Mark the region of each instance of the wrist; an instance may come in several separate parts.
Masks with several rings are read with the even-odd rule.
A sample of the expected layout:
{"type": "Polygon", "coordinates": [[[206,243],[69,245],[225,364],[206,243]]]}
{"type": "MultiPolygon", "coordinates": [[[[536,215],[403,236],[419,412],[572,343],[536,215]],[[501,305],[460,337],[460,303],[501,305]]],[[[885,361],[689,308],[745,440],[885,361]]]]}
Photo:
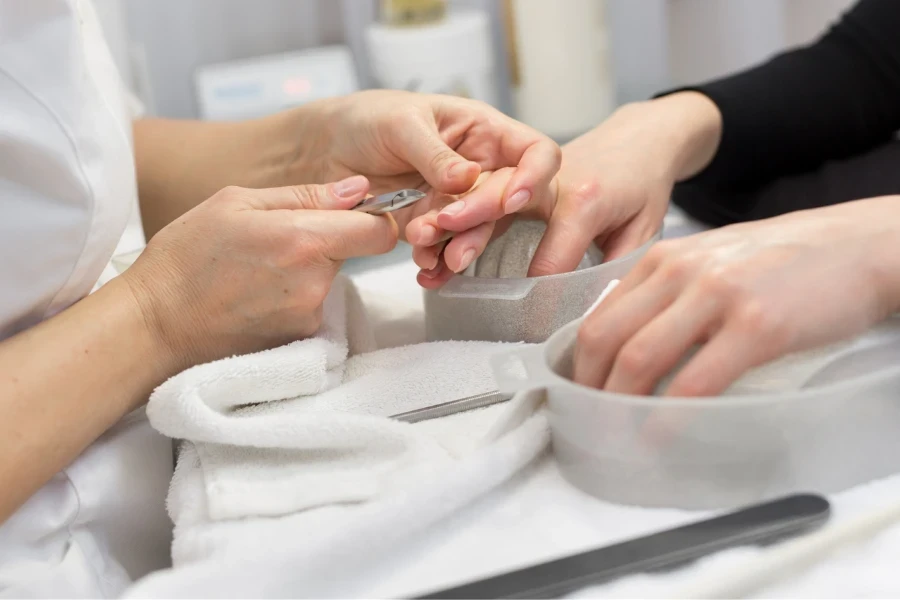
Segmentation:
{"type": "Polygon", "coordinates": [[[174,298],[167,298],[164,293],[160,293],[159,278],[146,277],[146,273],[133,267],[107,285],[116,284],[116,289],[135,318],[135,337],[141,340],[147,355],[152,363],[152,368],[160,382],[202,361],[198,356],[197,347],[201,336],[192,336],[183,323],[176,322],[178,316],[189,316],[189,309],[177,310],[178,304],[174,298]]]}
{"type": "Polygon", "coordinates": [[[686,180],[698,174],[712,161],[718,149],[722,133],[722,117],[718,108],[712,100],[700,92],[686,91],[635,104],[642,113],[639,117],[656,132],[656,145],[663,151],[658,153],[668,174],[674,182],[686,180]]]}
{"type": "Polygon", "coordinates": [[[105,302],[107,323],[113,326],[119,339],[128,339],[128,353],[135,357],[129,373],[130,383],[144,392],[132,398],[132,404],[125,409],[132,410],[147,400],[147,393],[184,368],[168,347],[163,344],[150,325],[147,316],[134,290],[124,277],[120,276],[105,285],[93,295],[99,302],[105,302]]]}

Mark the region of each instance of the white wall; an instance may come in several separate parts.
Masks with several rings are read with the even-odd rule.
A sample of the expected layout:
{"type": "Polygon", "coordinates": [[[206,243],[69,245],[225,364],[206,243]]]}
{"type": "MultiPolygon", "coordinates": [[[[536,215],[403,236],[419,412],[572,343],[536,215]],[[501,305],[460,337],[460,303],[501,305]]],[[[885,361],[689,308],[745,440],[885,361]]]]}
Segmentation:
{"type": "Polygon", "coordinates": [[[763,61],[780,51],[813,41],[847,8],[853,4],[855,0],[669,0],[669,63],[672,82],[676,84],[694,83],[723,75],[763,61]]]}
{"type": "MultiPolygon", "coordinates": [[[[111,22],[120,19],[123,6],[134,55],[145,58],[145,70],[139,64],[132,74],[140,89],[144,75],[154,91],[150,108],[165,116],[192,117],[197,114],[192,76],[196,67],[205,64],[303,48],[328,43],[347,43],[355,53],[363,85],[369,83],[362,31],[374,16],[377,0],[95,0],[102,17],[111,22]]],[[[854,0],[596,0],[606,2],[618,103],[645,98],[671,85],[689,83],[718,76],[752,65],[791,45],[810,42],[854,0]]],[[[485,7],[493,16],[499,85],[504,92],[500,108],[510,108],[504,39],[499,0],[452,0],[455,4],[485,7]]],[[[128,44],[119,37],[111,41],[120,46],[128,44]]]]}
{"type": "MultiPolygon", "coordinates": [[[[148,74],[152,83],[155,109],[159,114],[172,117],[192,117],[197,114],[192,76],[196,68],[201,65],[305,48],[318,45],[343,42],[344,36],[344,22],[341,3],[336,0],[125,0],[131,40],[146,57],[148,74]]],[[[352,0],[362,9],[368,0],[352,0]]]]}

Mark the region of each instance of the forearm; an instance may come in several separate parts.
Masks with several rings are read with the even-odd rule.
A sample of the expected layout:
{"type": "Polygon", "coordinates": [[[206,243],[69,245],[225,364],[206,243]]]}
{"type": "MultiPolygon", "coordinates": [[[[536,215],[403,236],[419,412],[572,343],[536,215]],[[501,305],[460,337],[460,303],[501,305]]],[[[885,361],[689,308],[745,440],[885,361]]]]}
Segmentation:
{"type": "Polygon", "coordinates": [[[889,195],[846,203],[826,210],[841,210],[846,217],[843,222],[848,224],[856,212],[860,216],[859,220],[869,234],[872,246],[867,265],[862,265],[873,273],[873,287],[881,297],[886,314],[900,314],[900,195],[889,195]]]}
{"type": "Polygon", "coordinates": [[[38,489],[122,417],[145,402],[151,391],[177,368],[149,333],[137,302],[124,281],[114,281],[55,317],[0,344],[0,508],[0,524],[38,489]]]}
{"type": "Polygon", "coordinates": [[[304,143],[312,114],[305,106],[265,118],[239,122],[210,122],[183,120],[143,119],[134,123],[135,151],[141,213],[147,239],[172,221],[221,189],[231,185],[252,188],[259,188],[319,182],[314,143],[304,143]]]}

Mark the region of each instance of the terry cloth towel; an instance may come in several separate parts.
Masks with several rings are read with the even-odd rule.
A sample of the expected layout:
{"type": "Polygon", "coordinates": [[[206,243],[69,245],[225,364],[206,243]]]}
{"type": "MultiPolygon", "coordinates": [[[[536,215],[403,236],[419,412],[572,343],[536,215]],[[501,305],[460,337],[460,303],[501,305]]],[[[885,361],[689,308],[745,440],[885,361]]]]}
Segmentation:
{"type": "MultiPolygon", "coordinates": [[[[540,414],[521,430],[532,433],[507,436],[481,459],[472,458],[481,451],[486,427],[469,419],[436,421],[413,425],[392,420],[388,416],[496,389],[488,361],[492,354],[511,345],[476,342],[445,342],[396,347],[373,351],[372,330],[353,284],[339,277],[324,304],[322,329],[316,337],[257,354],[233,357],[189,369],[160,386],[152,395],[147,410],[151,424],[165,435],[183,440],[168,500],[169,513],[176,525],[172,559],[176,570],[214,557],[218,564],[232,556],[246,558],[250,552],[265,556],[286,542],[296,555],[298,535],[312,554],[322,555],[353,527],[331,526],[322,531],[307,525],[285,537],[290,519],[317,508],[333,509],[367,503],[379,511],[379,500],[393,491],[389,512],[398,510],[397,492],[428,501],[432,508],[410,506],[393,518],[403,517],[391,530],[401,532],[405,524],[426,525],[429,510],[440,516],[499,484],[543,451],[547,443],[546,421],[540,414]],[[470,481],[462,485],[457,472],[468,472],[470,481]],[[439,503],[431,497],[439,489],[445,490],[439,503]],[[419,512],[417,519],[409,519],[406,510],[419,512]],[[249,522],[258,524],[242,534],[249,522]]],[[[369,537],[388,539],[385,531],[376,530],[369,537]]],[[[360,520],[362,530],[373,525],[360,520]]]]}

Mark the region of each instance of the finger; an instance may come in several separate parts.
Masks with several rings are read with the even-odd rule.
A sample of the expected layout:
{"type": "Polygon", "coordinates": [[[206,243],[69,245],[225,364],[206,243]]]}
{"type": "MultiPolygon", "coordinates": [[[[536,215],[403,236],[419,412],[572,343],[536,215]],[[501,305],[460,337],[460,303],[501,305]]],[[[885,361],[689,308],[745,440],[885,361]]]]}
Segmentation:
{"type": "Polygon", "coordinates": [[[658,229],[650,226],[642,222],[634,221],[619,231],[608,237],[600,248],[603,253],[603,259],[605,263],[622,257],[638,249],[651,239],[658,229]]]}
{"type": "Polygon", "coordinates": [[[720,305],[712,296],[691,293],[679,296],[677,300],[627,341],[616,357],[604,387],[606,391],[626,394],[651,395],[660,381],[673,370],[694,345],[706,336],[712,327],[721,317],[720,305]]]}
{"type": "Polygon", "coordinates": [[[484,250],[490,241],[495,227],[495,222],[489,222],[461,233],[456,234],[453,239],[448,242],[443,253],[445,263],[452,272],[459,273],[465,271],[484,250]]]}
{"type": "Polygon", "coordinates": [[[235,188],[234,195],[243,200],[249,207],[259,210],[278,210],[282,209],[295,210],[301,209],[314,210],[338,210],[352,208],[367,196],[370,186],[368,179],[360,174],[339,181],[323,185],[302,185],[263,189],[235,188]]]}
{"type": "Polygon", "coordinates": [[[445,240],[449,239],[453,236],[453,232],[449,232],[440,227],[437,221],[439,210],[433,210],[410,221],[406,228],[406,238],[409,243],[415,246],[434,246],[445,240]]]}
{"type": "MultiPolygon", "coordinates": [[[[287,213],[287,218],[280,216],[276,217],[281,221],[287,220],[291,228],[291,234],[302,251],[318,251],[322,258],[333,261],[341,261],[349,258],[382,254],[390,251],[395,247],[398,240],[398,229],[396,223],[389,215],[377,216],[351,211],[293,211],[287,213]]],[[[266,214],[275,216],[275,212],[266,214]]]]}
{"type": "Polygon", "coordinates": [[[669,397],[703,397],[721,394],[748,370],[776,358],[782,354],[782,347],[778,344],[773,344],[761,339],[753,330],[731,324],[728,324],[709,340],[679,372],[674,378],[664,394],[669,397]]]}
{"type": "Polygon", "coordinates": [[[437,218],[438,225],[443,229],[450,231],[459,232],[474,228],[484,223],[496,221],[506,216],[502,203],[504,191],[513,174],[513,169],[507,168],[493,172],[473,189],[458,200],[443,208],[437,218]]]}
{"type": "Polygon", "coordinates": [[[510,141],[510,145],[527,144],[526,149],[518,162],[517,167],[507,187],[503,200],[504,214],[511,214],[520,211],[529,204],[539,191],[547,188],[559,170],[562,158],[562,153],[558,145],[549,138],[541,136],[528,145],[526,136],[529,138],[534,135],[519,128],[510,141]],[[521,141],[517,140],[517,136],[522,137],[521,141]]]}
{"type": "Polygon", "coordinates": [[[443,262],[441,258],[437,268],[430,270],[424,270],[419,273],[417,277],[417,281],[419,285],[426,289],[437,289],[444,285],[454,274],[443,262]]]}
{"type": "Polygon", "coordinates": [[[448,146],[442,139],[434,122],[427,120],[420,113],[408,112],[393,130],[395,143],[390,150],[405,160],[417,170],[434,189],[446,194],[461,194],[472,187],[481,171],[479,164],[466,159],[448,146]]]}
{"type": "Polygon", "coordinates": [[[412,257],[415,264],[424,270],[431,270],[437,268],[445,243],[440,243],[435,245],[426,247],[418,246],[413,247],[412,257]]]}
{"type": "Polygon", "coordinates": [[[676,298],[678,289],[675,282],[661,276],[655,271],[643,281],[643,270],[628,275],[591,314],[586,317],[579,330],[574,359],[573,377],[576,383],[602,389],[613,366],[616,356],[627,340],[671,304],[676,298]]]}
{"type": "Polygon", "coordinates": [[[578,265],[593,242],[595,232],[592,228],[586,227],[584,221],[561,207],[552,214],[544,234],[536,250],[529,268],[528,277],[535,277],[573,271],[578,265]]]}

